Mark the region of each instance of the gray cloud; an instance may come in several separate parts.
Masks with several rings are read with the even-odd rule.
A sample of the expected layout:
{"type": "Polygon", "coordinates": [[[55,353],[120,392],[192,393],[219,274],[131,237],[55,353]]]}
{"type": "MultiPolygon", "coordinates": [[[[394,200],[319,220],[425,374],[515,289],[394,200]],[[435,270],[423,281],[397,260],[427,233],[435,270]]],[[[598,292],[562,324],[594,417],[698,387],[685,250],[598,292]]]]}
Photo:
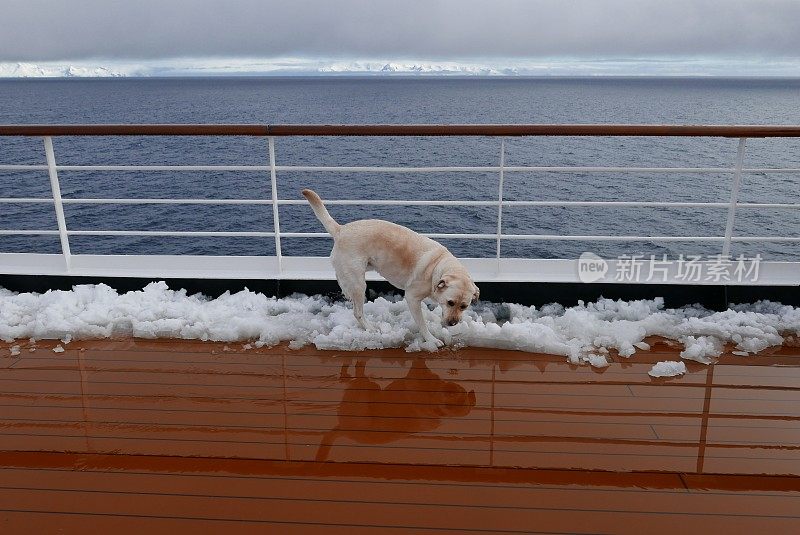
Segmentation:
{"type": "Polygon", "coordinates": [[[649,56],[800,57],[800,0],[570,0],[281,0],[0,0],[0,61],[52,61],[97,58],[121,60],[185,57],[316,57],[423,58],[644,57],[649,56]]]}

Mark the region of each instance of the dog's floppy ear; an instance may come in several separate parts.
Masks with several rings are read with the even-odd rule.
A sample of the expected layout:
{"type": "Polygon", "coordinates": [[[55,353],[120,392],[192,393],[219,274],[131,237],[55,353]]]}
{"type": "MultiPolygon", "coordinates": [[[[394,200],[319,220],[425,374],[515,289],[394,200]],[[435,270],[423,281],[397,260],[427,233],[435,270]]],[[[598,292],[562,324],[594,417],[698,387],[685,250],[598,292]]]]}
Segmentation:
{"type": "Polygon", "coordinates": [[[474,291],[472,299],[471,304],[476,304],[480,296],[480,292],[479,288],[475,285],[473,284],[474,288],[474,291]]]}
{"type": "Polygon", "coordinates": [[[438,281],[434,287],[434,292],[441,291],[448,287],[451,282],[453,278],[452,275],[442,275],[441,279],[438,281]]]}
{"type": "Polygon", "coordinates": [[[449,286],[451,282],[453,282],[454,277],[451,275],[442,275],[442,278],[434,285],[433,289],[433,293],[440,292],[449,286]]]}

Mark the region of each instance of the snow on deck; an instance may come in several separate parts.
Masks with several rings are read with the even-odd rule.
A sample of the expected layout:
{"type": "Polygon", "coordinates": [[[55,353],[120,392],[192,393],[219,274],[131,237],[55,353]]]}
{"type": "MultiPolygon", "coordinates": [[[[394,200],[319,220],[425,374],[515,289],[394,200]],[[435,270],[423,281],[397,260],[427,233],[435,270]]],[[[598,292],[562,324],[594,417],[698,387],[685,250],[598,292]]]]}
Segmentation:
{"type": "MultiPolygon", "coordinates": [[[[419,335],[405,301],[398,296],[379,297],[365,304],[365,311],[376,330],[368,333],[357,326],[349,304],[316,296],[270,297],[246,290],[212,299],[169,289],[164,282],[152,283],[142,290],[120,294],[104,284],[75,286],[72,291],[49,291],[43,294],[15,293],[0,288],[0,339],[9,342],[22,339],[49,339],[76,340],[131,336],[138,338],[163,338],[252,343],[258,348],[287,342],[292,350],[310,345],[323,350],[358,350],[402,347],[411,352],[429,349],[419,335]]],[[[626,358],[648,347],[644,339],[653,335],[682,343],[681,358],[708,364],[721,354],[726,343],[734,346],[734,353],[745,356],[800,337],[800,309],[766,301],[733,307],[718,313],[699,307],[665,308],[662,300],[617,301],[604,299],[567,308],[556,304],[539,308],[510,304],[480,303],[467,311],[462,322],[454,327],[442,327],[440,309],[430,310],[427,320],[430,331],[451,347],[499,348],[566,356],[570,362],[604,367],[610,350],[626,358]]]]}

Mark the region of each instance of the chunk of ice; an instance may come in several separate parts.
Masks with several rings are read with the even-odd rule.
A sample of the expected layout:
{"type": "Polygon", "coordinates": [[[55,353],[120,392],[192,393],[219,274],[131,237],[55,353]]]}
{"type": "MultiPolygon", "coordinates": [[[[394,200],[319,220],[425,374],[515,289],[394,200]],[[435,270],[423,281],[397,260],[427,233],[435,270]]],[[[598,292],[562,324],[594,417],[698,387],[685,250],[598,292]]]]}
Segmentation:
{"type": "Polygon", "coordinates": [[[662,361],[657,363],[656,363],[648,373],[651,377],[671,377],[685,374],[687,370],[684,362],[678,361],[662,361]]]}
{"type": "Polygon", "coordinates": [[[589,354],[587,357],[588,362],[592,367],[601,368],[609,367],[609,363],[604,355],[593,354],[589,354]]]}
{"type": "Polygon", "coordinates": [[[720,340],[711,336],[685,336],[682,340],[686,348],[680,354],[681,358],[696,361],[705,364],[710,364],[713,360],[713,358],[717,357],[722,353],[723,345],[720,340]]]}

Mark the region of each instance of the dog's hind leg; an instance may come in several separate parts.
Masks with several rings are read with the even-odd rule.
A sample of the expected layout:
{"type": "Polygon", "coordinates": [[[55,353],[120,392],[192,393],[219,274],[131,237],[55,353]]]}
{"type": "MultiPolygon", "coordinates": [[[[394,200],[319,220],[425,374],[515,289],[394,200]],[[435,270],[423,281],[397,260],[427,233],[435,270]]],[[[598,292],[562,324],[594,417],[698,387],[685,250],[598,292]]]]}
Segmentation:
{"type": "Polygon", "coordinates": [[[364,307],[366,288],[365,274],[366,270],[366,261],[362,267],[355,262],[351,261],[344,265],[336,263],[336,275],[341,289],[346,298],[352,302],[354,315],[357,322],[365,331],[372,331],[374,329],[370,322],[364,317],[364,307]]]}
{"type": "Polygon", "coordinates": [[[354,315],[359,325],[366,331],[371,331],[375,330],[371,322],[365,317],[363,309],[365,300],[366,283],[365,282],[354,291],[353,297],[350,298],[353,304],[353,309],[354,315]]]}

